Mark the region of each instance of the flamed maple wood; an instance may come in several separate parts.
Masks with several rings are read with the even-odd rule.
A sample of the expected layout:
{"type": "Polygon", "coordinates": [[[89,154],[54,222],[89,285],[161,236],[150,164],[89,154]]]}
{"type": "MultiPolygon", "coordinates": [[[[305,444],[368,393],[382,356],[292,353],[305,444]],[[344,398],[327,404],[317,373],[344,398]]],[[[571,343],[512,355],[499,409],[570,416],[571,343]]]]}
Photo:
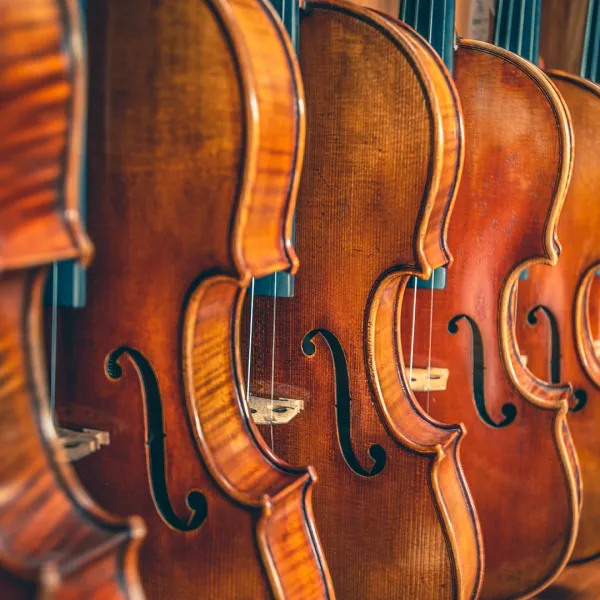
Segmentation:
{"type": "Polygon", "coordinates": [[[141,556],[141,572],[148,599],[279,599],[322,600],[334,595],[312,517],[311,496],[315,475],[311,469],[287,466],[267,450],[251,420],[246,403],[238,349],[238,318],[250,278],[298,265],[289,237],[303,152],[305,131],[303,90],[293,50],[275,12],[264,0],[138,0],[134,2],[93,2],[89,8],[91,95],[88,226],[97,246],[97,257],[88,277],[89,303],[64,321],[63,341],[70,371],[63,381],[59,413],[64,421],[110,431],[111,446],[81,462],[80,474],[95,496],[119,514],[135,510],[146,518],[150,534],[141,556]]]}
{"type": "Polygon", "coordinates": [[[476,516],[460,465],[461,425],[442,425],[428,418],[413,400],[394,328],[410,275],[429,276],[433,269],[450,261],[446,233],[463,158],[462,126],[458,99],[450,77],[429,46],[391,19],[341,0],[309,2],[301,20],[299,57],[307,98],[307,151],[296,214],[296,245],[303,264],[296,278],[294,298],[255,298],[253,334],[250,339],[250,306],[246,305],[246,344],[251,347],[250,390],[257,395],[294,398],[304,401],[304,410],[288,424],[261,428],[266,440],[273,440],[273,450],[291,462],[315,464],[323,483],[315,490],[315,515],[338,596],[347,600],[357,598],[465,599],[476,597],[482,577],[483,559],[476,516]],[[271,351],[275,316],[274,357],[271,351]]]}
{"type": "Polygon", "coordinates": [[[600,361],[593,343],[597,335],[597,305],[590,306],[592,288],[596,271],[600,266],[600,211],[597,194],[600,189],[600,175],[597,167],[598,145],[600,141],[600,87],[585,79],[557,70],[548,72],[565,99],[572,116],[577,146],[573,174],[559,226],[559,233],[564,249],[557,267],[552,270],[533,268],[528,281],[520,282],[518,301],[518,341],[522,352],[528,356],[530,369],[539,377],[551,381],[569,381],[574,389],[569,422],[579,457],[583,482],[583,504],[579,532],[572,560],[579,561],[600,557],[600,445],[598,433],[600,422],[600,361]]]}
{"type": "MultiPolygon", "coordinates": [[[[568,387],[551,386],[533,376],[518,359],[514,319],[515,283],[522,269],[534,264],[555,265],[560,249],[555,230],[572,169],[572,132],[568,113],[555,88],[538,68],[509,52],[482,42],[461,40],[455,54],[455,81],[463,108],[465,127],[465,165],[449,233],[449,245],[457,259],[448,273],[446,289],[434,292],[432,366],[451,369],[446,392],[416,395],[424,408],[435,418],[445,421],[464,421],[468,433],[464,440],[463,465],[478,511],[483,532],[486,561],[482,598],[528,598],[550,583],[563,568],[572,551],[579,518],[579,479],[576,459],[566,421],[568,387]]],[[[427,367],[429,354],[430,297],[423,294],[418,303],[414,366],[427,367]]],[[[405,354],[411,349],[412,291],[406,299],[400,326],[405,354]]]]}
{"type": "Polygon", "coordinates": [[[86,72],[79,12],[76,0],[1,0],[0,5],[0,456],[0,597],[7,600],[42,598],[68,600],[86,598],[139,600],[143,597],[137,575],[137,552],[145,528],[139,519],[116,519],[94,506],[75,476],[58,441],[49,409],[42,331],[42,292],[48,265],[57,260],[69,258],[89,261],[92,249],[81,226],[78,205],[82,134],[85,111],[86,72]]]}

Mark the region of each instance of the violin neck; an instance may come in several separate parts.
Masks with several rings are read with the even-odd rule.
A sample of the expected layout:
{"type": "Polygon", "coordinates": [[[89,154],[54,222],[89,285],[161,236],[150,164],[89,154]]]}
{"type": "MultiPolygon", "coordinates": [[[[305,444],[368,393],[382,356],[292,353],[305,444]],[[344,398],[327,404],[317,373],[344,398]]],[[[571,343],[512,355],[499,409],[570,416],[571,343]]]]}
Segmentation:
{"type": "Polygon", "coordinates": [[[541,0],[497,0],[496,19],[494,29],[494,44],[509,50],[538,65],[539,53],[541,6],[541,0]]]}
{"type": "Polygon", "coordinates": [[[597,83],[600,81],[599,73],[600,45],[600,4],[599,0],[589,0],[582,58],[581,69],[580,75],[597,83]]]}
{"type": "Polygon", "coordinates": [[[402,0],[400,10],[400,19],[411,26],[427,40],[441,57],[448,68],[452,73],[454,45],[455,13],[455,0],[402,0]]]}

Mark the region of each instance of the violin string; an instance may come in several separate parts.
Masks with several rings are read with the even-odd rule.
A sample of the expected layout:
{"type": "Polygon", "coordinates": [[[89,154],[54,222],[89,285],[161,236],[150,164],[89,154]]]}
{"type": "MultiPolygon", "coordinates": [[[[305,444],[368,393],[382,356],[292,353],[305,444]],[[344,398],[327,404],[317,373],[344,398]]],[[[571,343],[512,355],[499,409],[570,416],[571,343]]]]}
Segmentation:
{"type": "MultiPolygon", "coordinates": [[[[429,22],[428,25],[428,35],[427,40],[428,40],[432,41],[429,43],[433,43],[433,37],[434,17],[434,13],[433,6],[430,4],[428,7],[429,22]]],[[[442,23],[442,27],[441,28],[444,32],[444,28],[442,23]]]]}
{"type": "Polygon", "coordinates": [[[252,355],[253,337],[254,304],[255,294],[255,279],[252,277],[250,289],[250,319],[249,330],[248,353],[247,378],[246,383],[246,400],[249,405],[250,399],[250,388],[251,366],[252,355]]]}
{"type": "Polygon", "coordinates": [[[274,392],[275,367],[276,331],[277,298],[277,273],[275,273],[273,283],[273,321],[272,325],[273,329],[272,334],[272,340],[271,373],[271,386],[270,409],[270,426],[271,448],[274,452],[273,414],[274,392]]]}
{"type": "Polygon", "coordinates": [[[431,369],[432,347],[433,318],[434,302],[435,271],[433,270],[431,277],[431,290],[430,311],[429,334],[428,363],[427,386],[427,395],[426,400],[427,408],[427,412],[429,415],[430,407],[430,399],[431,377],[431,369]]]}
{"type": "Polygon", "coordinates": [[[512,0],[511,1],[509,6],[509,10],[507,22],[507,33],[505,42],[506,46],[509,46],[512,38],[513,15],[514,11],[514,5],[512,0]]]}
{"type": "Polygon", "coordinates": [[[519,283],[519,279],[517,278],[514,285],[514,295],[513,293],[514,301],[514,323],[516,324],[517,320],[518,310],[518,301],[519,283]]]}
{"type": "Polygon", "coordinates": [[[58,264],[55,260],[52,267],[52,315],[51,338],[50,392],[50,407],[52,419],[56,421],[55,409],[56,403],[56,386],[57,364],[57,325],[58,303],[58,264]]]}
{"type": "Polygon", "coordinates": [[[519,18],[519,26],[517,46],[518,50],[517,52],[521,57],[523,54],[523,49],[525,18],[526,6],[527,2],[523,2],[521,8],[521,12],[519,18]]]}
{"type": "Polygon", "coordinates": [[[416,312],[417,290],[417,280],[416,275],[413,279],[414,286],[413,299],[412,321],[411,330],[411,342],[410,351],[409,374],[409,385],[412,386],[413,362],[414,356],[415,334],[416,312]]]}

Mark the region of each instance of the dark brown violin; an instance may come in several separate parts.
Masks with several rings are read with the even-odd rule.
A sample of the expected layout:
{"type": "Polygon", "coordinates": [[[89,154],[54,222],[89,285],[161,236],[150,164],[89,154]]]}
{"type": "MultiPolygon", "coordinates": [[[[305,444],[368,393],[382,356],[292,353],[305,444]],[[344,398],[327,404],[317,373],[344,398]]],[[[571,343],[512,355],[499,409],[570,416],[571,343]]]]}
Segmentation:
{"type": "MultiPolygon", "coordinates": [[[[417,290],[416,310],[413,290],[405,298],[400,331],[405,355],[414,357],[408,368],[425,379],[417,398],[429,415],[444,422],[464,421],[467,432],[463,444],[463,465],[482,525],[486,562],[482,598],[526,598],[550,583],[564,566],[572,550],[579,517],[578,470],[566,421],[568,389],[547,385],[533,376],[519,361],[514,329],[514,290],[521,270],[533,264],[556,265],[560,247],[555,233],[572,166],[572,134],[568,113],[554,87],[538,68],[526,60],[499,47],[481,42],[460,40],[454,56],[454,77],[463,108],[465,127],[465,165],[450,226],[448,243],[455,257],[443,290],[417,290]]],[[[535,12],[508,1],[498,7],[497,31],[513,18],[513,31],[530,32],[535,12]]],[[[521,38],[522,48],[531,47],[521,38]]]]}
{"type": "Polygon", "coordinates": [[[78,197],[84,121],[86,110],[85,91],[86,77],[80,16],[75,0],[1,0],[0,5],[0,260],[2,264],[0,283],[1,386],[0,453],[0,597],[7,600],[40,598],[65,600],[86,598],[139,600],[143,597],[137,575],[137,552],[145,528],[139,519],[116,519],[94,506],[67,463],[66,455],[58,439],[49,410],[42,332],[42,294],[48,268],[55,261],[67,259],[90,260],[92,248],[80,224],[78,197]]]}
{"type": "Polygon", "coordinates": [[[549,71],[549,75],[565,99],[573,121],[576,143],[576,151],[573,174],[558,231],[564,249],[557,267],[551,271],[534,267],[529,272],[528,280],[520,282],[518,300],[518,339],[522,354],[527,357],[527,365],[538,377],[556,383],[568,380],[574,389],[569,420],[580,462],[584,492],[579,532],[572,560],[578,562],[600,557],[600,359],[595,341],[598,337],[598,302],[600,298],[596,274],[600,266],[600,169],[598,149],[600,142],[600,87],[592,82],[600,80],[599,62],[600,54],[596,40],[600,30],[599,2],[590,0],[586,35],[581,67],[582,77],[559,71],[549,71]]]}
{"type": "Polygon", "coordinates": [[[313,470],[286,466],[266,448],[249,417],[238,350],[238,322],[246,289],[252,278],[298,266],[290,241],[291,220],[303,156],[305,128],[303,91],[293,49],[276,14],[264,0],[209,0],[196,2],[142,0],[131,2],[91,3],[89,13],[91,91],[88,228],[97,246],[97,257],[88,275],[89,302],[63,321],[63,343],[70,367],[57,408],[62,421],[110,432],[111,446],[81,462],[81,476],[97,498],[119,514],[134,510],[148,520],[149,536],[141,557],[142,578],[148,598],[276,599],[321,600],[334,596],[313,521],[311,505],[313,470]]]}
{"type": "Polygon", "coordinates": [[[410,276],[428,277],[432,269],[450,261],[446,234],[463,155],[462,125],[457,97],[448,73],[424,40],[407,34],[399,25],[374,12],[340,0],[309,2],[301,18],[299,54],[307,101],[307,153],[301,181],[296,216],[296,244],[302,263],[291,298],[250,298],[245,310],[252,407],[274,452],[297,464],[315,464],[322,482],[314,496],[315,516],[338,597],[345,599],[467,599],[476,597],[482,576],[483,559],[476,516],[460,467],[460,447],[463,431],[459,425],[443,425],[428,418],[412,399],[394,327],[410,276]]]}

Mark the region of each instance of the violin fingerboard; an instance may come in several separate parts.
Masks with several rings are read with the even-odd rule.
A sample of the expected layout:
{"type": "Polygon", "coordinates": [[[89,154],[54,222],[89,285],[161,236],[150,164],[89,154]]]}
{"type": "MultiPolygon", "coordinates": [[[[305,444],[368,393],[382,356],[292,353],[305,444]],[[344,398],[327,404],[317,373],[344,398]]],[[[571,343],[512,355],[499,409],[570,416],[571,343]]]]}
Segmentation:
{"type": "Polygon", "coordinates": [[[455,6],[455,0],[402,0],[400,8],[400,19],[412,27],[429,42],[441,57],[448,69],[452,72],[454,48],[455,6]]]}
{"type": "Polygon", "coordinates": [[[497,4],[494,31],[494,44],[511,51],[538,65],[539,59],[541,9],[541,0],[498,0],[497,4]]]}
{"type": "Polygon", "coordinates": [[[584,42],[581,70],[581,76],[597,83],[600,81],[599,72],[600,44],[600,3],[596,0],[589,0],[584,42]]]}

